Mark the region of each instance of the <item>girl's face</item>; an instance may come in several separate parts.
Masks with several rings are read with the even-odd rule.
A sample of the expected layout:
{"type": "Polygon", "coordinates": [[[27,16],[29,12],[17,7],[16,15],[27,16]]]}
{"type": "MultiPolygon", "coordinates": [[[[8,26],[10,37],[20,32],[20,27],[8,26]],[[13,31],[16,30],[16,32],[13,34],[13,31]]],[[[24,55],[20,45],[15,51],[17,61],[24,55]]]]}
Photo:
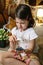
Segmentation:
{"type": "Polygon", "coordinates": [[[27,29],[28,25],[29,22],[26,20],[22,20],[18,18],[16,18],[16,24],[17,28],[21,31],[23,31],[27,29]]]}

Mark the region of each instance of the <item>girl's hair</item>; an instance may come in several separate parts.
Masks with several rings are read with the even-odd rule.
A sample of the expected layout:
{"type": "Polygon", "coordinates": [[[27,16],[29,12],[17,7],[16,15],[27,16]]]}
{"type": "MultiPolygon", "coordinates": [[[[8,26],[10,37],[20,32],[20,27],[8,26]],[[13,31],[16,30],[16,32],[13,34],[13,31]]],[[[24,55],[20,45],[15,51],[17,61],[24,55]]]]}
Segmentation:
{"type": "Polygon", "coordinates": [[[23,20],[28,20],[29,24],[28,23],[28,28],[33,27],[35,21],[34,21],[31,11],[31,9],[28,5],[24,4],[19,4],[16,9],[15,12],[15,19],[16,17],[23,20]]]}

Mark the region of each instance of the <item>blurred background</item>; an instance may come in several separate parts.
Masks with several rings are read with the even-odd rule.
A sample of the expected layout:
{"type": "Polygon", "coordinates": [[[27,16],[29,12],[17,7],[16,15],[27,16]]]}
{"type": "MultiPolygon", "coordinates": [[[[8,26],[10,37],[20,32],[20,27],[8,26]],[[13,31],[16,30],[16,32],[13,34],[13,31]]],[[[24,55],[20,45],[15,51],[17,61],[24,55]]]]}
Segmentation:
{"type": "MultiPolygon", "coordinates": [[[[36,24],[34,28],[39,37],[38,38],[36,41],[36,43],[38,43],[40,48],[40,52],[38,53],[40,58],[40,60],[42,64],[43,65],[43,0],[0,0],[0,28],[4,28],[8,30],[10,32],[11,29],[16,25],[15,22],[15,17],[14,13],[15,15],[15,10],[18,5],[21,4],[26,4],[30,6],[31,8],[32,14],[36,24]]],[[[0,48],[0,50],[4,50],[3,49],[0,48]]],[[[4,48],[5,51],[6,48],[4,48]]]]}

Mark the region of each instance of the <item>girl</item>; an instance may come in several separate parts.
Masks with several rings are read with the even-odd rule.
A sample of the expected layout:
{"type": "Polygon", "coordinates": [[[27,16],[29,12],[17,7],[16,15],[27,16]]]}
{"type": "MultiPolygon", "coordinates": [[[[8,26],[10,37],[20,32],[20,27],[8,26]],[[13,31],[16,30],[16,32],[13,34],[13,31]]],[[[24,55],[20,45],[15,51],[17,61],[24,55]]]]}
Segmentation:
{"type": "MultiPolygon", "coordinates": [[[[6,62],[10,62],[15,63],[12,65],[17,65],[17,63],[21,64],[21,65],[23,64],[19,62],[23,61],[28,65],[40,65],[39,61],[37,60],[39,60],[33,53],[36,43],[35,45],[35,39],[38,37],[33,28],[34,24],[35,23],[33,18],[32,15],[31,10],[29,6],[24,4],[21,4],[17,6],[19,7],[16,8],[15,14],[16,26],[16,27],[13,28],[11,32],[12,34],[13,35],[9,37],[10,44],[10,48],[9,48],[8,52],[4,52],[2,53],[4,54],[0,53],[1,57],[0,60],[2,63],[3,65],[4,63],[5,65],[5,60],[8,59],[10,60],[7,60],[6,62]],[[12,60],[10,59],[9,58],[15,58],[12,60]],[[16,59],[22,60],[18,62],[19,61],[16,59]],[[3,62],[2,61],[3,59],[3,62]]],[[[24,63],[23,65],[25,65],[24,63]]],[[[6,64],[6,65],[7,65],[8,64],[6,64]]],[[[11,64],[10,63],[10,65],[11,65],[11,64]]]]}

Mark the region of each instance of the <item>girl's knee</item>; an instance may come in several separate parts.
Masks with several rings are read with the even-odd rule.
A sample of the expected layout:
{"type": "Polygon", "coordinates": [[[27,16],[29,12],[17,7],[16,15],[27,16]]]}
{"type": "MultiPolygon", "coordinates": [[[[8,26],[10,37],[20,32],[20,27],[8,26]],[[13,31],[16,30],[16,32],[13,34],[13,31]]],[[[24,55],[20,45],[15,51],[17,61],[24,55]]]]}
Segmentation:
{"type": "Polygon", "coordinates": [[[31,60],[29,65],[40,65],[40,62],[38,60],[34,59],[32,60],[31,60]]]}
{"type": "Polygon", "coordinates": [[[3,63],[3,58],[4,60],[3,56],[2,52],[1,54],[0,52],[0,63],[3,63]]]}

